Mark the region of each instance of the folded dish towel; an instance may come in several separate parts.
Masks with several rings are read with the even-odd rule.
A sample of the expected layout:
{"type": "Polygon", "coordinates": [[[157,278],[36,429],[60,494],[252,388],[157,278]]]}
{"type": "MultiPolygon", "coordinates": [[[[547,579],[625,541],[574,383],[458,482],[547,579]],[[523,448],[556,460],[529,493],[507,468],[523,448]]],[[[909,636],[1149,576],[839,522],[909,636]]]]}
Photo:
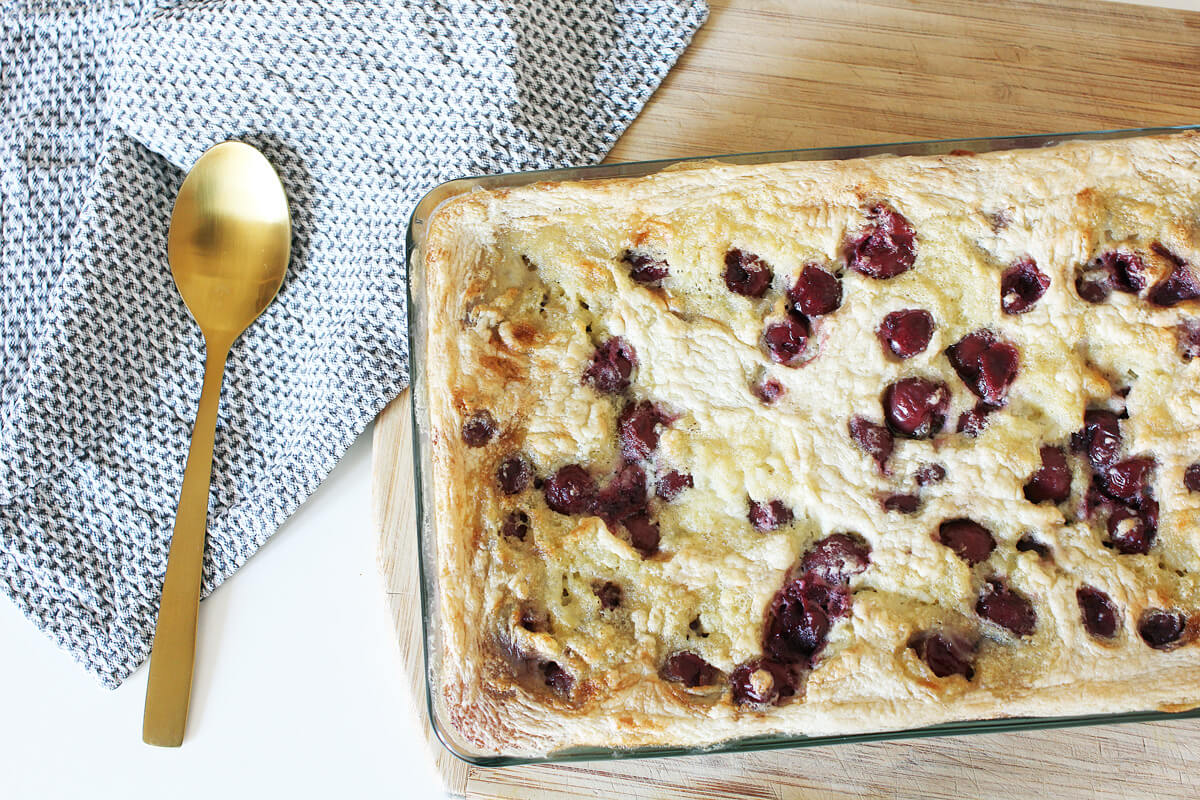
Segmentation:
{"type": "Polygon", "coordinates": [[[708,13],[703,0],[458,0],[376,3],[229,0],[12,0],[0,17],[0,589],[107,686],[118,684],[148,656],[167,550],[202,374],[203,341],[174,289],[164,253],[169,214],[184,171],[208,146],[231,137],[259,146],[279,171],[289,195],[294,229],[292,262],[278,299],[232,350],[218,420],[203,592],[208,593],[242,564],[310,494],[381,407],[408,384],[403,251],[408,211],[437,182],[462,175],[588,163],[601,159],[660,82],[708,13]]]}

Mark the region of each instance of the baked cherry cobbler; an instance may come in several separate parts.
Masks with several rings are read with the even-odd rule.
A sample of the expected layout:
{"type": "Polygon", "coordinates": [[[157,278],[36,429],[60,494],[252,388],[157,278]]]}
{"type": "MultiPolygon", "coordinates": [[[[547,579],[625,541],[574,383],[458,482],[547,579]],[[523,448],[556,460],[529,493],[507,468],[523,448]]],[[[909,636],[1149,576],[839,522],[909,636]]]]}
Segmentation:
{"type": "Polygon", "coordinates": [[[539,184],[463,195],[442,205],[428,225],[425,284],[415,294],[428,308],[427,370],[440,631],[435,693],[460,737],[482,751],[530,756],[576,746],[700,745],[768,733],[815,735],[912,727],[959,719],[1188,708],[1200,702],[1200,272],[1200,136],[1187,133],[1022,151],[749,166],[707,164],[634,179],[539,184]]]}

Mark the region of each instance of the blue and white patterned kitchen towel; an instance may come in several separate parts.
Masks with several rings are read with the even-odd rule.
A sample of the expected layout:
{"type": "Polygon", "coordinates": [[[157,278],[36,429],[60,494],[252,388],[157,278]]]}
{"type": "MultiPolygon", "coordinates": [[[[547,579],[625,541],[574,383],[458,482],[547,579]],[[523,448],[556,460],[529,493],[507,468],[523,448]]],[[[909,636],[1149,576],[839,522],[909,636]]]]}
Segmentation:
{"type": "Polygon", "coordinates": [[[598,162],[631,122],[707,16],[704,0],[455,0],[373,3],[320,0],[0,0],[0,589],[107,686],[119,685],[148,655],[175,506],[202,377],[202,340],[174,289],[164,255],[169,213],[184,170],[211,144],[232,137],[260,146],[282,175],[295,225],[292,263],[278,299],[234,348],[228,366],[218,426],[203,590],[208,593],[242,564],[310,494],[383,405],[407,385],[403,244],[409,209],[426,189],[452,176],[598,162]]]}

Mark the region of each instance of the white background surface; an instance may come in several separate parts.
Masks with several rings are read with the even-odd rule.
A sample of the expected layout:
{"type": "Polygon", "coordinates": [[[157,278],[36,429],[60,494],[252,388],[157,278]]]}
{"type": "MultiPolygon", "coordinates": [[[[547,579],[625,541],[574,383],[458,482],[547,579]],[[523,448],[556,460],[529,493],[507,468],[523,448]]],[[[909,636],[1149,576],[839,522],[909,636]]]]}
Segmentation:
{"type": "Polygon", "coordinates": [[[375,566],[376,539],[370,520],[370,433],[368,429],[318,491],[253,559],[201,604],[198,655],[187,738],[182,749],[156,749],[140,742],[146,675],[145,665],[118,690],[108,691],[32,626],[8,599],[0,599],[0,798],[306,798],[441,797],[428,749],[411,711],[375,566]]]}

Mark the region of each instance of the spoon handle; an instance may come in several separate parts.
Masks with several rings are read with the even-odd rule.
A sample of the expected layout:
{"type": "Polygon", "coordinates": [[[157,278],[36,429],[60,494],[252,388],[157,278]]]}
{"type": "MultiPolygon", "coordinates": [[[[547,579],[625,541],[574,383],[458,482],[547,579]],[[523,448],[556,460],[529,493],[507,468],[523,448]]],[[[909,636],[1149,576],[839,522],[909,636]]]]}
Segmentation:
{"type": "Polygon", "coordinates": [[[177,747],[182,744],[188,712],[192,678],[216,420],[225,365],[230,343],[208,341],[205,373],[171,541],[151,655],[144,713],[143,740],[150,745],[177,747]]]}

